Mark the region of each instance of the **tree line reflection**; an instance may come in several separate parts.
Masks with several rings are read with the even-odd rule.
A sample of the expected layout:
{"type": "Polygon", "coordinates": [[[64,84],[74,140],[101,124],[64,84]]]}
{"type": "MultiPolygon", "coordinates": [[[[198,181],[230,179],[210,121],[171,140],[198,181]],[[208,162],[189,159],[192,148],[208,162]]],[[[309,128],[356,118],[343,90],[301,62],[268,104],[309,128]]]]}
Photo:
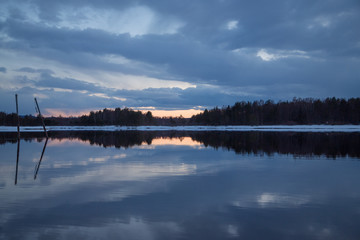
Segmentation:
{"type": "MultiPolygon", "coordinates": [[[[50,140],[57,140],[68,139],[86,142],[90,144],[104,147],[127,148],[143,145],[151,145],[154,139],[168,139],[189,137],[195,142],[201,143],[206,147],[229,150],[239,154],[266,154],[270,155],[275,153],[284,154],[291,154],[295,156],[325,156],[330,158],[343,157],[347,156],[351,157],[360,158],[360,133],[326,133],[284,132],[211,132],[161,131],[119,131],[115,132],[93,131],[86,131],[76,132],[73,131],[69,132],[49,132],[49,136],[50,140]]],[[[42,142],[45,140],[42,133],[21,133],[22,140],[42,142]]],[[[0,144],[11,143],[17,143],[16,133],[0,133],[0,144]]]]}

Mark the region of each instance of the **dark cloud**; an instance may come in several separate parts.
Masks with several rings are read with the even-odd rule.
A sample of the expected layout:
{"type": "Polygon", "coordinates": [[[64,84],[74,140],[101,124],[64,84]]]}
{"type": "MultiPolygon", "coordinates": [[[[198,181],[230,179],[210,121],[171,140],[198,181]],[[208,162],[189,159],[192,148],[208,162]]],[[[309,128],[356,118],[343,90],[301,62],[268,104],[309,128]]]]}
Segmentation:
{"type": "Polygon", "coordinates": [[[7,69],[4,67],[0,67],[0,72],[5,73],[6,73],[7,69]]]}
{"type": "MultiPolygon", "coordinates": [[[[319,74],[327,74],[331,76],[334,74],[328,71],[337,71],[355,60],[343,59],[335,64],[335,68],[332,68],[333,61],[324,60],[320,62],[316,59],[282,59],[271,62],[265,62],[257,58],[249,58],[217,49],[212,49],[206,45],[194,42],[180,35],[166,36],[149,35],[134,39],[126,34],[116,36],[96,30],[89,30],[79,31],[44,28],[37,28],[30,30],[32,28],[14,22],[11,28],[12,37],[26,40],[29,44],[38,48],[52,49],[54,51],[50,58],[73,64],[81,67],[96,68],[102,68],[104,64],[95,65],[96,55],[113,54],[118,54],[137,61],[168,66],[168,71],[174,75],[176,79],[197,83],[207,83],[225,85],[238,85],[242,86],[250,84],[285,83],[291,82],[296,83],[313,82],[315,77],[324,78],[319,74]],[[312,70],[316,65],[321,67],[325,64],[327,70],[316,74],[312,70]],[[83,53],[91,53],[94,58],[87,58],[83,53]]],[[[40,50],[35,53],[43,57],[47,53],[40,50]]],[[[357,67],[350,71],[358,72],[357,67]]],[[[160,77],[158,73],[156,76],[149,75],[153,77],[160,77]]],[[[25,50],[29,47],[24,45],[25,50]]]]}
{"type": "Polygon", "coordinates": [[[217,44],[221,44],[226,46],[231,49],[248,47],[290,49],[296,49],[309,51],[322,49],[327,52],[335,52],[350,46],[355,50],[360,34],[360,30],[355,26],[354,22],[358,22],[360,17],[360,3],[354,0],[342,1],[329,1],[325,5],[323,1],[303,1],[299,2],[282,0],[274,1],[270,4],[266,0],[253,2],[251,1],[205,1],[198,1],[185,6],[181,3],[175,4],[169,1],[162,1],[154,6],[162,11],[166,11],[184,18],[189,22],[182,31],[189,35],[193,36],[212,45],[217,44]],[[225,23],[231,20],[238,20],[238,27],[233,31],[229,31],[224,28],[225,23]]]}
{"type": "Polygon", "coordinates": [[[59,88],[63,89],[72,90],[86,91],[93,92],[102,92],[101,87],[99,87],[93,84],[86,82],[74,79],[66,78],[60,78],[54,77],[51,75],[47,73],[42,73],[40,77],[40,80],[36,82],[36,86],[39,87],[59,88]]]}

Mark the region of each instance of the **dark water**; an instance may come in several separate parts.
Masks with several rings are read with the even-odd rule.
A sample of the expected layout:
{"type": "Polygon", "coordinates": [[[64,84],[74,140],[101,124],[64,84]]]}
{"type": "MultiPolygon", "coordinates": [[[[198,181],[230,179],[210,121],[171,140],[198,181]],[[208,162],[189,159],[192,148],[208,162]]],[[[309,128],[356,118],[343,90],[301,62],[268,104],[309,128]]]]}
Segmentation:
{"type": "Polygon", "coordinates": [[[17,140],[13,134],[0,134],[0,239],[360,239],[360,133],[284,133],[244,132],[240,133],[214,132],[52,132],[48,141],[42,161],[39,161],[45,142],[41,134],[23,134],[20,145],[17,179],[16,174],[17,140]]]}

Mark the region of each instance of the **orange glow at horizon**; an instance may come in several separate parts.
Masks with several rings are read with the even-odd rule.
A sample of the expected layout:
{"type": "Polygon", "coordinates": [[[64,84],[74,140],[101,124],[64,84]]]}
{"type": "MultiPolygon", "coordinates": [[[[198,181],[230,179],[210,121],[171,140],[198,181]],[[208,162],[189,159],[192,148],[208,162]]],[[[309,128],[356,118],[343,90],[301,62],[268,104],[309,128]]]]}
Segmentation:
{"type": "Polygon", "coordinates": [[[87,140],[81,140],[77,138],[69,139],[63,138],[65,139],[58,139],[54,138],[56,139],[50,139],[52,140],[48,142],[47,146],[57,146],[72,145],[77,144],[85,146],[89,145],[89,144],[87,140]]]}
{"type": "Polygon", "coordinates": [[[179,138],[157,138],[153,139],[151,145],[157,146],[168,145],[187,146],[201,146],[202,144],[202,143],[194,141],[191,137],[183,137],[179,138]]]}
{"type": "MultiPolygon", "coordinates": [[[[174,145],[179,146],[200,146],[203,144],[194,140],[190,137],[182,137],[180,138],[176,137],[172,138],[166,137],[165,138],[161,137],[162,138],[156,138],[152,139],[151,145],[154,146],[174,145]]],[[[78,138],[68,139],[58,139],[54,138],[56,139],[51,139],[51,141],[46,145],[49,146],[53,146],[51,147],[57,146],[72,145],[77,144],[81,145],[86,146],[90,144],[90,140],[82,140],[78,138]]],[[[143,141],[142,145],[147,145],[147,143],[143,141]]]]}
{"type": "MultiPolygon", "coordinates": [[[[149,110],[155,118],[156,117],[178,117],[182,116],[185,118],[189,118],[196,114],[203,112],[203,110],[192,109],[189,109],[185,110],[149,110]]],[[[147,110],[140,110],[144,113],[146,113],[149,111],[147,110]]]]}
{"type": "MultiPolygon", "coordinates": [[[[145,114],[149,111],[151,112],[154,117],[178,117],[182,116],[185,118],[189,118],[196,114],[203,112],[203,110],[194,109],[180,110],[160,110],[150,109],[148,110],[140,110],[141,112],[145,114]]],[[[57,117],[61,115],[63,117],[78,117],[84,115],[89,115],[90,111],[94,111],[95,112],[100,110],[89,109],[78,111],[76,111],[68,109],[56,109],[46,108],[43,115],[46,117],[50,117],[52,116],[57,117]]],[[[137,111],[136,109],[133,110],[137,111]]]]}

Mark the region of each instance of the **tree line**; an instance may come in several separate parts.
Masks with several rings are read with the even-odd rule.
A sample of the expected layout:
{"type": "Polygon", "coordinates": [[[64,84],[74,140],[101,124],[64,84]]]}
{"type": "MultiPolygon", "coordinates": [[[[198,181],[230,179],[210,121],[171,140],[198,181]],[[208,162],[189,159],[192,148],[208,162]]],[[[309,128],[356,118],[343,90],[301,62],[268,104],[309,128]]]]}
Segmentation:
{"type": "Polygon", "coordinates": [[[245,101],[235,103],[234,105],[220,108],[216,107],[210,110],[205,109],[205,111],[192,117],[190,121],[194,124],[209,125],[263,125],[288,124],[292,125],[297,124],[360,124],[360,98],[341,99],[333,97],[322,100],[309,98],[303,99],[299,98],[295,98],[291,101],[281,101],[276,103],[272,100],[264,101],[245,102],[245,101]]]}
{"type": "MultiPolygon", "coordinates": [[[[167,125],[165,126],[174,125],[184,125],[188,124],[188,119],[181,117],[154,117],[150,111],[144,113],[128,108],[105,109],[97,111],[92,111],[88,114],[77,117],[64,117],[60,116],[56,117],[45,117],[44,120],[46,126],[95,126],[112,125],[123,126],[158,125],[167,125]]],[[[42,124],[39,115],[35,116],[29,115],[19,115],[19,121],[21,126],[38,126],[42,124]]],[[[0,112],[0,126],[16,126],[18,121],[17,114],[15,113],[7,114],[4,112],[0,112]]]]}
{"type": "MultiPolygon", "coordinates": [[[[154,117],[150,111],[144,113],[127,108],[106,109],[91,112],[87,115],[83,115],[79,117],[45,117],[45,125],[80,125],[84,126],[101,125],[136,126],[143,125],[172,126],[181,125],[269,125],[284,124],[288,125],[303,124],[360,124],[360,98],[341,99],[333,97],[324,99],[324,100],[308,98],[303,99],[299,98],[295,98],[291,101],[283,101],[275,102],[271,100],[265,101],[261,100],[252,102],[248,101],[237,102],[232,106],[216,107],[210,110],[206,109],[201,113],[188,118],[178,117],[154,117]]],[[[0,125],[5,126],[17,126],[17,116],[15,113],[7,114],[0,111],[0,125]]],[[[26,115],[20,117],[20,125],[25,126],[32,126],[41,125],[41,120],[38,116],[26,115]]]]}
{"type": "MultiPolygon", "coordinates": [[[[118,108],[114,109],[105,109],[97,111],[92,111],[87,115],[83,115],[79,117],[45,117],[44,119],[45,125],[83,125],[87,126],[98,125],[124,125],[128,126],[147,125],[152,125],[154,122],[154,118],[149,110],[145,115],[140,111],[135,111],[131,109],[127,108],[122,109],[118,108]]],[[[17,126],[17,116],[15,113],[7,114],[3,112],[0,112],[0,125],[7,126],[17,126]]],[[[41,124],[41,120],[39,116],[26,115],[24,116],[19,116],[20,125],[25,126],[35,126],[41,124]]]]}
{"type": "Polygon", "coordinates": [[[81,125],[124,125],[128,126],[135,125],[133,126],[142,125],[152,125],[154,121],[154,117],[153,117],[151,112],[149,110],[145,115],[140,111],[135,111],[131,109],[127,108],[122,109],[116,108],[115,110],[107,109],[102,110],[94,112],[95,111],[91,111],[89,115],[84,115],[77,119],[80,126],[81,125]]]}

